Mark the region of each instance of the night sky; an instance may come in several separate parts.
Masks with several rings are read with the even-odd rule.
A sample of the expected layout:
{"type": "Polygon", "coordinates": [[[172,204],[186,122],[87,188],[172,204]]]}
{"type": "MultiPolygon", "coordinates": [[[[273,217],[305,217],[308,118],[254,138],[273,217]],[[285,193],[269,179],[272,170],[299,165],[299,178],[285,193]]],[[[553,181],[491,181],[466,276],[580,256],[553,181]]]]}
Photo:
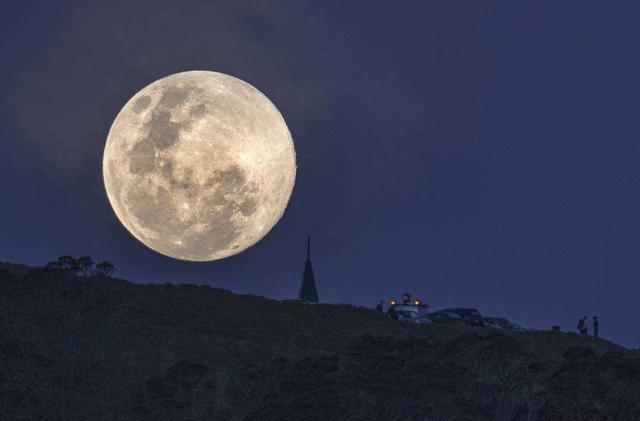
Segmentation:
{"type": "Polygon", "coordinates": [[[636,1],[321,1],[194,1],[168,2],[154,1],[0,1],[0,72],[3,84],[0,99],[0,260],[36,265],[69,254],[114,262],[118,276],[137,282],[197,283],[279,299],[296,297],[304,265],[307,232],[312,235],[312,255],[321,301],[369,306],[409,291],[427,300],[434,309],[450,306],[477,307],[484,315],[501,315],[527,326],[548,329],[553,323],[574,331],[579,317],[600,315],[602,336],[627,346],[640,347],[640,4],[636,1]],[[236,76],[263,91],[281,111],[292,133],[297,151],[298,179],[286,213],[264,240],[240,255],[210,264],[175,261],[143,246],[119,223],[106,197],[102,177],[102,154],[110,124],[126,101],[141,88],[165,75],[188,70],[213,70],[236,76]]]}

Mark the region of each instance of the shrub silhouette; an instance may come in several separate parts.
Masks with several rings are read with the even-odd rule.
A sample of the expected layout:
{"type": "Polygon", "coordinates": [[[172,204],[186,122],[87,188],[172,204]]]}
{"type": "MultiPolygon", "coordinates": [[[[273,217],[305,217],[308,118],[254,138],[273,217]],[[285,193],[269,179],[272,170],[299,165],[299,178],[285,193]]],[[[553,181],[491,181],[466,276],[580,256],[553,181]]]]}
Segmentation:
{"type": "Polygon", "coordinates": [[[76,261],[78,269],[78,273],[83,276],[88,276],[92,274],[93,272],[94,263],[93,259],[89,256],[83,256],[85,257],[81,257],[76,261]]]}
{"type": "Polygon", "coordinates": [[[109,277],[113,274],[115,270],[113,265],[109,262],[108,261],[104,261],[95,265],[95,269],[97,274],[101,276],[109,277]]]}
{"type": "Polygon", "coordinates": [[[79,268],[78,262],[73,256],[66,255],[61,256],[55,261],[48,262],[46,266],[48,268],[61,269],[68,270],[73,272],[77,272],[79,268]]]}
{"type": "Polygon", "coordinates": [[[77,259],[69,255],[65,255],[60,257],[55,261],[48,262],[45,266],[45,269],[61,270],[81,276],[87,276],[96,275],[106,277],[111,276],[115,270],[113,264],[107,261],[105,261],[95,264],[93,260],[90,256],[84,256],[77,259]]]}

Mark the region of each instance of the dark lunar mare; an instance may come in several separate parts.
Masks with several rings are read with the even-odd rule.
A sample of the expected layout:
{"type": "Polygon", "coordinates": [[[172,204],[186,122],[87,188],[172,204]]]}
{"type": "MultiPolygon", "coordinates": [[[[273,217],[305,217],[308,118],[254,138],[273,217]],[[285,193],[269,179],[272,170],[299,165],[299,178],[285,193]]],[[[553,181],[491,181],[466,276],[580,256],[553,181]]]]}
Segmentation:
{"type": "MultiPolygon", "coordinates": [[[[200,88],[188,84],[182,87],[172,86],[165,88],[149,120],[143,127],[147,132],[144,138],[133,146],[130,158],[130,172],[141,177],[156,172],[173,188],[191,198],[200,197],[204,200],[195,211],[195,223],[207,223],[207,227],[202,231],[185,232],[183,223],[176,220],[176,215],[172,211],[157,212],[162,209],[173,210],[175,202],[172,192],[162,188],[156,192],[150,192],[145,184],[137,184],[128,193],[129,202],[133,204],[129,209],[143,227],[158,234],[162,238],[180,238],[183,244],[188,244],[188,249],[177,245],[181,254],[190,254],[196,258],[212,254],[222,249],[231,248],[237,249],[239,245],[232,245],[241,233],[231,218],[238,213],[246,217],[256,212],[258,205],[258,185],[247,181],[247,176],[237,164],[225,170],[214,170],[202,188],[193,181],[193,169],[185,168],[179,179],[175,176],[175,163],[170,157],[162,156],[156,157],[156,153],[178,144],[180,131],[188,129],[194,120],[205,115],[207,106],[203,103],[195,105],[189,111],[191,120],[177,123],[171,121],[171,109],[183,106],[189,99],[202,93],[200,88]],[[217,221],[213,225],[207,221],[217,221]]],[[[149,97],[141,97],[134,105],[134,111],[148,107],[150,100],[142,100],[149,97]]],[[[173,250],[165,250],[167,245],[159,243],[154,247],[172,254],[173,250]]]]}

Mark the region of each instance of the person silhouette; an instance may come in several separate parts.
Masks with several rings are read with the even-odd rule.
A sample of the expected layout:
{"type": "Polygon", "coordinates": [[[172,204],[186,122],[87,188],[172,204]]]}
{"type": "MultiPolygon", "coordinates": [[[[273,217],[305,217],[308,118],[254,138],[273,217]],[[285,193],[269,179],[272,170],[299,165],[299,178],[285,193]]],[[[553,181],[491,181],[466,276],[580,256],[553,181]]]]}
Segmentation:
{"type": "Polygon", "coordinates": [[[585,319],[584,318],[580,318],[577,327],[577,329],[580,335],[583,335],[585,327],[584,328],[585,323],[585,319]]]}
{"type": "Polygon", "coordinates": [[[409,293],[404,293],[402,297],[402,300],[403,304],[409,304],[411,301],[411,297],[409,293]]]}
{"type": "Polygon", "coordinates": [[[598,338],[599,336],[599,321],[597,316],[593,316],[593,331],[594,337],[598,338]]]}

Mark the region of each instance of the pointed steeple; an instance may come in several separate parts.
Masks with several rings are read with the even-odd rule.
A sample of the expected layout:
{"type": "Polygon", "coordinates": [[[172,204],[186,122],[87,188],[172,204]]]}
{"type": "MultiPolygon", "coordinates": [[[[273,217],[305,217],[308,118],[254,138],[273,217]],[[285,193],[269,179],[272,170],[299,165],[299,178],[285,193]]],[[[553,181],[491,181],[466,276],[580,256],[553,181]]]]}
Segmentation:
{"type": "Polygon", "coordinates": [[[298,295],[298,299],[308,303],[318,303],[319,301],[312,265],[310,257],[310,236],[308,236],[307,241],[307,259],[305,265],[302,282],[298,295]]]}

